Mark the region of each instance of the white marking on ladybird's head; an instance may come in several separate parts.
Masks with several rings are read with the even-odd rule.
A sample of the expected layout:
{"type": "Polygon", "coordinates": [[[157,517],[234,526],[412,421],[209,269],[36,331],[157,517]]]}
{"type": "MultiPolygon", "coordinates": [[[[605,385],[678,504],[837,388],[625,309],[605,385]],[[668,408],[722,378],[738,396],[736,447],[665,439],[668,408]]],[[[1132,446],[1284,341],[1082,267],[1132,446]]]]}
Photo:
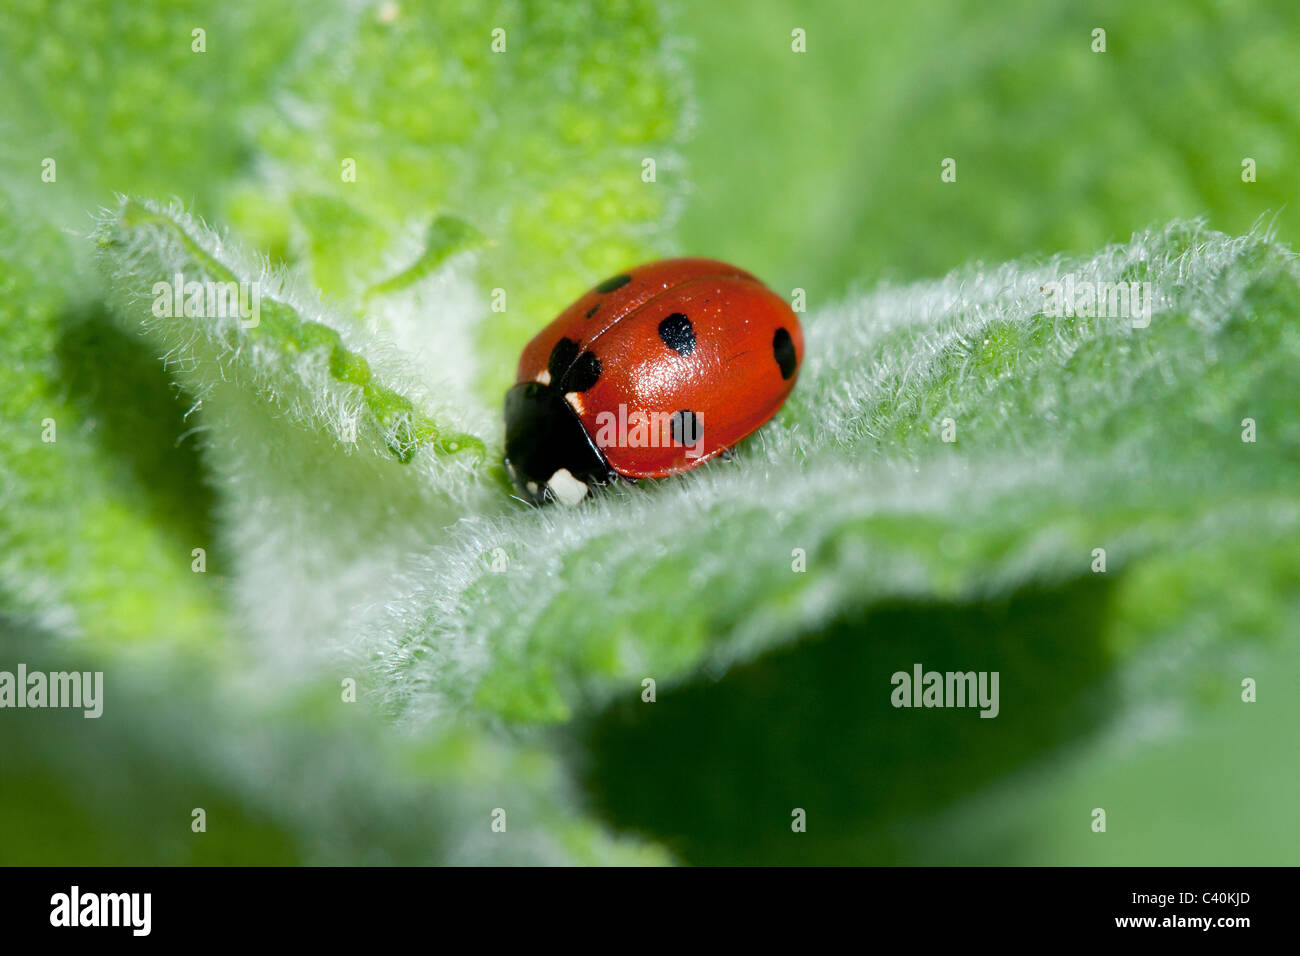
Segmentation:
{"type": "Polygon", "coordinates": [[[530,495],[537,496],[539,489],[537,483],[532,481],[527,481],[525,486],[530,495]]]}
{"type": "Polygon", "coordinates": [[[580,415],[585,414],[585,407],[580,393],[576,392],[569,392],[565,394],[565,399],[576,412],[580,415]]]}
{"type": "Polygon", "coordinates": [[[567,469],[558,469],[547,482],[548,486],[558,501],[567,506],[571,507],[576,505],[584,498],[588,491],[588,485],[575,478],[567,469]]]}
{"type": "Polygon", "coordinates": [[[549,385],[551,381],[551,376],[548,369],[544,369],[538,373],[535,379],[538,383],[545,385],[549,385]]]}

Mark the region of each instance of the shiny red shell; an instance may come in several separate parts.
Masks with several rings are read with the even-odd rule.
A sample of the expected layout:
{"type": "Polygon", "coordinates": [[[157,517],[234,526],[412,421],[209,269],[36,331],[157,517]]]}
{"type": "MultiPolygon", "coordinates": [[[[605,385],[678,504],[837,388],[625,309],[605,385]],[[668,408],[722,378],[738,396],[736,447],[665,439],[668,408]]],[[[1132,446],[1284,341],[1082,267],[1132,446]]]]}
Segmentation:
{"type": "Polygon", "coordinates": [[[696,257],[654,261],[602,282],[573,303],[525,347],[518,366],[517,383],[541,382],[550,386],[556,354],[578,356],[593,369],[592,354],[600,365],[594,382],[565,396],[589,436],[596,439],[611,468],[625,477],[663,477],[692,468],[732,446],[770,420],[793,390],[805,351],[800,324],[789,305],[748,272],[719,261],[696,257]],[[689,427],[673,441],[644,445],[635,428],[639,412],[652,422],[688,411],[697,417],[693,434],[689,427]],[[619,430],[620,415],[627,428],[619,430]]]}

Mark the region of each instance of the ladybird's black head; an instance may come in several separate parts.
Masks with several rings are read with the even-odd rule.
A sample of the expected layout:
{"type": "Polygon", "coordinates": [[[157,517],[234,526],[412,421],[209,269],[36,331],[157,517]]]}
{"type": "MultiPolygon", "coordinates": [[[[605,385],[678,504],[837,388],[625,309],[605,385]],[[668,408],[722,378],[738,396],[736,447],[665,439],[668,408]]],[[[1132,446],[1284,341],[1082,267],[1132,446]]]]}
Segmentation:
{"type": "Polygon", "coordinates": [[[607,482],[613,476],[609,464],[588,435],[578,417],[556,388],[534,382],[516,385],[507,392],[505,403],[505,463],[507,471],[520,494],[536,505],[555,498],[567,504],[575,504],[584,496],[589,484],[607,482]]]}

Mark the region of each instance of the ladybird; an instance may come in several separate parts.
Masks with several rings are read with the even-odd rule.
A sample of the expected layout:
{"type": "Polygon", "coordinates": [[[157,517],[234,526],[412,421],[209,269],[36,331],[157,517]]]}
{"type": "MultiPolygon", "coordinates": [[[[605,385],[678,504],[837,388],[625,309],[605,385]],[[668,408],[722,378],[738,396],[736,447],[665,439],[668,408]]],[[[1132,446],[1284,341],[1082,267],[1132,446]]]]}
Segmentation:
{"type": "Polygon", "coordinates": [[[771,419],[794,388],[805,348],[800,324],[790,306],[749,272],[719,261],[701,258],[679,258],[648,263],[600,282],[560,314],[523,349],[516,378],[505,399],[505,466],[518,492],[535,505],[553,499],[572,506],[582,500],[592,485],[622,479],[661,478],[689,470],[727,450],[771,419]]]}

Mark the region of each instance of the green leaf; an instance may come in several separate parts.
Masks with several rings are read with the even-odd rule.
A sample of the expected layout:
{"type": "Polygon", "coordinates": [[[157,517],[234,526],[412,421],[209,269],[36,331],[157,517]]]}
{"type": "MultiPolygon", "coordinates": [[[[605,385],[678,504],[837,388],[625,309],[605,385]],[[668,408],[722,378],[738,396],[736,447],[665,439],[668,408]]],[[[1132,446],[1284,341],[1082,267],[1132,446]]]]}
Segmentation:
{"type": "Polygon", "coordinates": [[[318,431],[340,446],[354,445],[408,464],[424,449],[436,454],[485,453],[481,438],[439,428],[430,414],[376,376],[368,359],[346,344],[342,333],[331,325],[319,304],[309,318],[283,277],[230,248],[177,209],[127,199],[117,214],[104,220],[97,236],[121,298],[136,305],[151,303],[143,315],[146,328],[195,393],[241,385],[261,395],[291,421],[318,431]],[[231,290],[227,301],[213,299],[213,286],[231,290]]]}
{"type": "MultiPolygon", "coordinates": [[[[47,278],[77,261],[68,239],[40,221],[33,206],[0,189],[0,473],[0,608],[52,630],[117,645],[171,641],[197,647],[224,626],[215,580],[192,572],[193,548],[213,549],[212,495],[202,484],[197,454],[185,416],[193,398],[176,392],[156,363],[135,338],[124,334],[71,271],[59,282],[47,278]]],[[[215,550],[212,571],[221,570],[215,550]]]]}
{"type": "Polygon", "coordinates": [[[348,318],[336,316],[312,296],[178,210],[129,199],[103,221],[97,235],[102,262],[126,321],[141,323],[153,347],[196,400],[205,429],[205,457],[219,496],[221,545],[236,557],[229,570],[241,624],[279,653],[302,653],[316,661],[323,650],[346,642],[352,616],[385,591],[404,554],[442,535],[468,508],[499,500],[485,461],[484,441],[448,425],[471,422],[464,409],[434,394],[431,383],[411,374],[398,350],[376,333],[365,337],[348,318]],[[241,312],[207,303],[205,283],[246,283],[241,312]],[[183,289],[185,306],[195,292],[204,292],[202,315],[176,314],[175,290],[183,289]],[[253,289],[260,289],[260,315],[253,315],[253,289]]]}
{"type": "Polygon", "coordinates": [[[1019,0],[976,7],[959,0],[944,0],[918,8],[763,0],[742,6],[694,4],[682,16],[683,32],[701,39],[688,54],[700,117],[684,158],[699,188],[682,214],[681,245],[743,264],[781,290],[804,288],[813,307],[829,302],[870,276],[902,280],[940,275],[975,259],[991,262],[1030,254],[1085,253],[1147,224],[1204,214],[1215,228],[1234,234],[1246,232],[1261,215],[1275,216],[1279,237],[1294,248],[1300,237],[1300,210],[1292,171],[1300,165],[1300,108],[1286,81],[1294,55],[1289,39],[1300,29],[1300,7],[1271,0],[1248,0],[1228,14],[1216,4],[1185,5],[1019,0]],[[792,54],[790,29],[806,30],[808,53],[792,54]],[[940,179],[945,158],[956,161],[956,181],[940,179]],[[1095,29],[1106,30],[1106,52],[1093,52],[1095,29]],[[1242,181],[1245,158],[1257,164],[1255,182],[1242,181]],[[1011,34],[1017,53],[1006,55],[1011,34]],[[1189,75],[1193,62],[1208,66],[1189,75]]]}
{"type": "Polygon", "coordinates": [[[367,298],[389,294],[407,287],[428,276],[452,255],[480,245],[485,238],[469,224],[450,216],[439,216],[431,223],[426,235],[424,250],[416,261],[396,275],[374,285],[366,293],[367,298]]]}
{"type": "Polygon", "coordinates": [[[1235,239],[1181,222],[1084,259],[960,272],[938,282],[885,290],[808,317],[808,358],[794,395],[777,420],[740,448],[735,461],[712,464],[674,480],[613,489],[576,511],[530,510],[466,526],[455,543],[433,551],[371,633],[391,685],[392,705],[413,718],[450,711],[481,712],[520,721],[562,721],[636,689],[647,676],[671,684],[701,670],[711,674],[891,599],[973,602],[1035,585],[1053,587],[1090,574],[1094,548],[1106,548],[1112,574],[1151,556],[1241,534],[1280,548],[1300,518],[1290,476],[1300,439],[1287,411],[1300,396],[1294,375],[1300,344],[1289,318],[1300,304],[1295,257],[1259,234],[1235,239]],[[1155,310],[1148,328],[1134,328],[1131,319],[1050,315],[1043,286],[1070,273],[1081,282],[1150,282],[1155,310]],[[1246,417],[1267,430],[1267,440],[1242,442],[1246,417]],[[497,547],[510,557],[507,573],[492,572],[497,547]],[[797,548],[806,554],[808,572],[792,571],[797,548]],[[955,431],[955,442],[944,442],[945,419],[955,431]]]}
{"type": "Polygon", "coordinates": [[[440,347],[433,350],[440,377],[454,378],[473,348],[476,394],[494,410],[509,383],[518,352],[535,331],[594,281],[669,250],[668,236],[685,190],[677,149],[685,129],[686,82],[670,32],[669,9],[655,0],[626,0],[614,6],[589,0],[563,5],[415,0],[360,9],[292,64],[278,110],[257,114],[252,127],[263,157],[259,198],[231,207],[232,221],[263,248],[282,241],[256,225],[289,222],[290,242],[321,287],[348,300],[391,277],[418,256],[430,256],[420,272],[440,258],[451,235],[418,241],[428,224],[466,222],[489,240],[474,270],[480,288],[505,290],[506,308],[490,312],[477,294],[458,304],[474,318],[463,350],[451,347],[446,318],[434,327],[418,312],[390,317],[402,342],[436,336],[440,347]],[[643,159],[656,161],[656,181],[643,182],[643,159]],[[493,51],[494,30],[504,31],[504,51],[493,51]],[[282,214],[268,218],[266,202],[282,214]]]}
{"type": "Polygon", "coordinates": [[[34,184],[41,192],[41,215],[58,224],[83,231],[88,210],[120,193],[181,196],[209,215],[253,160],[247,128],[249,115],[260,112],[299,45],[309,45],[335,21],[334,14],[285,6],[271,12],[241,5],[215,7],[200,0],[182,0],[162,6],[118,0],[51,5],[38,0],[18,0],[6,6],[6,20],[0,28],[0,60],[6,64],[6,82],[0,92],[0,167],[12,181],[34,184]],[[42,162],[47,158],[56,161],[56,180],[41,182],[42,162]],[[203,30],[206,52],[196,52],[195,30],[203,30]]]}
{"type": "Polygon", "coordinates": [[[3,724],[0,816],[35,822],[4,845],[5,862],[661,862],[662,850],[609,838],[609,829],[638,831],[687,862],[1289,862],[1294,709],[1279,677],[1294,670],[1300,570],[1296,555],[1297,270],[1292,255],[1261,232],[1235,238],[1181,222],[1089,256],[967,267],[941,281],[881,287],[878,276],[937,274],[963,261],[1098,247],[1138,225],[1207,212],[1219,228],[1241,233],[1266,209],[1286,239],[1294,232],[1295,101],[1288,88],[1290,8],[1250,2],[1247,14],[1030,3],[1007,9],[816,10],[777,0],[725,11],[657,2],[325,4],[309,8],[17,2],[0,38],[0,646],[32,666],[104,667],[111,692],[103,719],[29,712],[3,724]],[[611,489],[573,511],[522,509],[499,484],[499,400],[523,342],[591,282],[657,253],[717,254],[808,296],[809,359],[787,408],[729,460],[671,480],[611,489]],[[893,709],[889,675],[917,663],[1001,672],[1001,716],[893,709]],[[1041,285],[1064,275],[1154,283],[1152,325],[1047,314],[1041,285]],[[184,279],[259,280],[267,298],[259,323],[154,314],[154,282],[184,279]],[[70,238],[106,203],[99,247],[70,238]],[[1086,816],[1098,803],[1112,810],[1112,833],[1096,840],[1086,816]],[[362,703],[340,702],[339,680],[356,675],[362,703]],[[208,807],[209,833],[188,830],[193,806],[208,807]],[[790,50],[791,26],[808,28],[808,54],[790,50]],[[808,810],[808,833],[789,832],[791,807],[808,810]],[[1099,22],[1110,34],[1106,55],[1087,49],[1099,22]],[[1240,702],[1245,676],[1259,677],[1259,703],[1240,702]],[[937,176],[945,156],[959,162],[955,184],[937,176]],[[1240,180],[1245,156],[1259,161],[1258,182],[1240,180]],[[112,196],[179,196],[182,207],[112,196]],[[489,829],[496,807],[510,814],[507,834],[489,829]],[[1012,20],[1023,56],[1004,56],[1012,20]]]}
{"type": "Polygon", "coordinates": [[[202,663],[152,655],[129,664],[70,650],[0,616],[0,644],[34,671],[102,671],[100,716],[88,720],[80,710],[9,710],[0,732],[5,758],[0,814],[25,821],[0,846],[3,865],[114,865],[126,860],[143,865],[282,865],[653,864],[667,861],[656,848],[611,835],[580,816],[553,757],[534,744],[509,743],[470,728],[446,725],[415,738],[394,734],[367,711],[364,686],[357,701],[345,702],[342,671],[319,681],[249,680],[256,667],[233,643],[202,663]],[[197,832],[195,810],[201,810],[204,828],[197,832]]]}

